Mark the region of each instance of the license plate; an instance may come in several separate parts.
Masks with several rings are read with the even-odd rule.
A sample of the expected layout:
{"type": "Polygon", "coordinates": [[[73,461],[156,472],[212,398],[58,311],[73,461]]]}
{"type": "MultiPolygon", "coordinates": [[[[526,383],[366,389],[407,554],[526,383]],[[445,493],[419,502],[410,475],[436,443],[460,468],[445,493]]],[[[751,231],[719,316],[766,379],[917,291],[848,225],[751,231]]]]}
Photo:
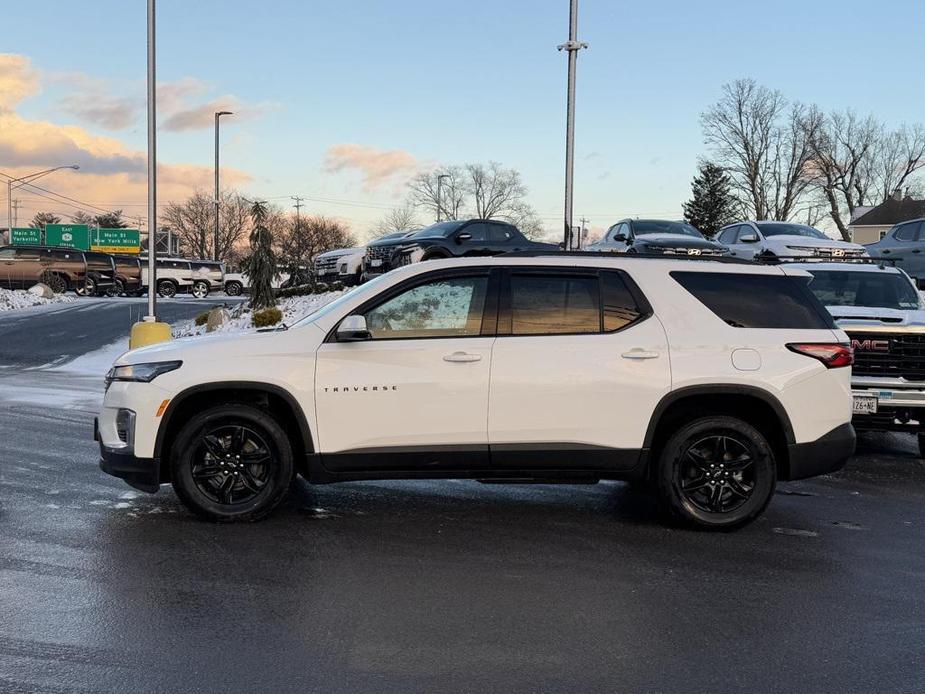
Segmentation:
{"type": "Polygon", "coordinates": [[[878,398],[874,396],[853,396],[853,414],[876,414],[878,410],[878,398]]]}
{"type": "Polygon", "coordinates": [[[370,259],[369,263],[371,267],[378,267],[382,265],[382,259],[370,259]]]}

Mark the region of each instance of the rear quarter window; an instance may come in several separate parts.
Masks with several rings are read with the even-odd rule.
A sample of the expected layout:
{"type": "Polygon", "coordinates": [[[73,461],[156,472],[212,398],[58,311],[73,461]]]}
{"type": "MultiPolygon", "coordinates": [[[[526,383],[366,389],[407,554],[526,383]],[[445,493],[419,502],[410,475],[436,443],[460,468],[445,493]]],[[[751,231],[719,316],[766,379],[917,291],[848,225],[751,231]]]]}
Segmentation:
{"type": "Polygon", "coordinates": [[[802,278],[771,275],[677,271],[670,273],[672,278],[717,316],[729,325],[739,328],[786,329],[832,329],[836,327],[830,315],[809,289],[802,278]]]}

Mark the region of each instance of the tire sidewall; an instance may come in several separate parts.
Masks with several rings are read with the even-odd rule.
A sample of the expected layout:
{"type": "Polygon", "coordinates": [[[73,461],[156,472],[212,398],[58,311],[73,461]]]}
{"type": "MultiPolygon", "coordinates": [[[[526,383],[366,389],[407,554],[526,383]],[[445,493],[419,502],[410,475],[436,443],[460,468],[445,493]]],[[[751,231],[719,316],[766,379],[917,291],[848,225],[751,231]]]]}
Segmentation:
{"type": "Polygon", "coordinates": [[[177,289],[175,284],[168,280],[160,281],[157,286],[157,293],[163,298],[171,298],[177,295],[177,289]],[[170,288],[166,293],[164,290],[165,288],[170,288]]]}
{"type": "Polygon", "coordinates": [[[200,516],[221,522],[257,520],[269,514],[278,504],[288,490],[294,476],[294,462],[291,447],[285,432],[273,418],[265,412],[244,404],[230,404],[212,408],[195,416],[182,428],[171,449],[171,479],[175,491],[187,507],[200,516]],[[231,506],[215,502],[199,491],[192,477],[192,458],[198,447],[198,441],[204,431],[214,427],[236,424],[244,425],[257,431],[272,449],[273,467],[270,480],[263,491],[249,501],[231,506]]]}
{"type": "Polygon", "coordinates": [[[776,465],[772,449],[763,435],[753,426],[741,420],[726,416],[714,416],[697,419],[679,428],[667,441],[659,456],[656,477],[660,498],[666,510],[676,519],[695,527],[724,530],[737,528],[752,521],[764,511],[771,499],[776,485],[776,465]],[[685,498],[680,489],[680,459],[689,446],[698,440],[711,435],[722,435],[731,437],[746,446],[754,461],[756,477],[755,489],[748,501],[736,510],[722,514],[712,513],[702,510],[685,498]]]}
{"type": "Polygon", "coordinates": [[[238,296],[242,293],[242,289],[241,285],[237,282],[229,282],[226,286],[225,291],[227,295],[234,296],[238,296]]]}

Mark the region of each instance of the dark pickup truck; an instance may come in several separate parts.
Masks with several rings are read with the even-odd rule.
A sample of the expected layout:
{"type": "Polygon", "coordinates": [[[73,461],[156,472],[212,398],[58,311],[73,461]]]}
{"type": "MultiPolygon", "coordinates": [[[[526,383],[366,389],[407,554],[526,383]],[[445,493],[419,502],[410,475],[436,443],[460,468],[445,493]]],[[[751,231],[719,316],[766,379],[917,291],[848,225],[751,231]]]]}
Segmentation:
{"type": "Polygon", "coordinates": [[[5,246],[0,249],[0,286],[10,289],[26,289],[39,282],[46,283],[56,294],[72,290],[82,295],[103,294],[113,291],[115,268],[111,255],[62,247],[32,246],[5,246]]]}
{"type": "Polygon", "coordinates": [[[424,260],[455,257],[496,255],[517,251],[537,251],[556,250],[560,248],[555,244],[530,241],[512,224],[496,220],[470,219],[439,222],[410,235],[391,236],[371,242],[367,247],[364,263],[364,274],[367,279],[376,276],[396,267],[424,260]]]}

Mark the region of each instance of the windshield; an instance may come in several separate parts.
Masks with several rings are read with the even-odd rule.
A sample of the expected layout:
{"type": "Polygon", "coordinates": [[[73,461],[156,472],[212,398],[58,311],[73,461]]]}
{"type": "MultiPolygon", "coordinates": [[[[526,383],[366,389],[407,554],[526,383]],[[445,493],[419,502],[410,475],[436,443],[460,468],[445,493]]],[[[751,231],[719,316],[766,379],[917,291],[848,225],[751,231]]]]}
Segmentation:
{"type": "Polygon", "coordinates": [[[810,226],[798,224],[766,224],[758,223],[757,226],[764,236],[774,236],[787,235],[829,240],[825,234],[810,226]]]}
{"type": "Polygon", "coordinates": [[[907,278],[898,272],[873,271],[836,271],[810,270],[812,277],[809,288],[825,306],[849,306],[912,310],[920,308],[920,296],[907,278]]]}
{"type": "Polygon", "coordinates": [[[453,221],[441,222],[432,225],[410,235],[408,238],[448,237],[461,226],[466,222],[455,220],[453,221]]]}
{"type": "Polygon", "coordinates": [[[367,282],[361,285],[358,285],[347,291],[339,297],[316,310],[299,319],[292,324],[293,327],[307,324],[312,322],[337,309],[345,303],[353,298],[359,292],[374,288],[385,279],[390,279],[387,274],[382,274],[367,282]]]}
{"type": "Polygon", "coordinates": [[[700,232],[691,225],[681,222],[677,222],[654,220],[636,220],[632,222],[633,231],[637,235],[656,234],[677,234],[699,238],[704,238],[700,232]]]}

